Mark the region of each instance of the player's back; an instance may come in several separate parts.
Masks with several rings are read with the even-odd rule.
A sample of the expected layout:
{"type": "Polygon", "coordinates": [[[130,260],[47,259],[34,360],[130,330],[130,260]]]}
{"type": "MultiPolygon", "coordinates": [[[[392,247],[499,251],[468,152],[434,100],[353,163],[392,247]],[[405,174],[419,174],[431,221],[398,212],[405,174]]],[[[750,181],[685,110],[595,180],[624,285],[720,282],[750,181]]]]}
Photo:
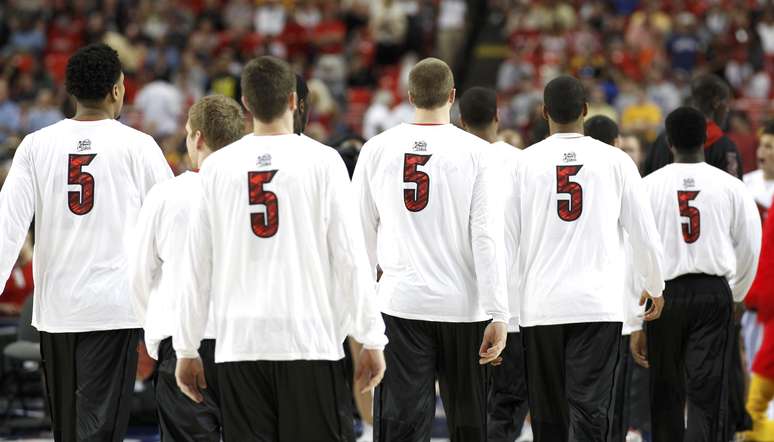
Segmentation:
{"type": "Polygon", "coordinates": [[[483,180],[493,178],[487,175],[485,154],[494,152],[488,143],[449,124],[439,125],[401,124],[369,140],[362,149],[354,179],[356,186],[368,188],[378,219],[378,263],[384,272],[378,287],[383,312],[402,318],[458,322],[479,321],[489,318],[478,305],[476,271],[472,241],[472,213],[477,186],[483,188],[483,180]]]}
{"type": "Polygon", "coordinates": [[[251,134],[209,156],[201,169],[203,203],[209,222],[213,259],[211,289],[218,341],[216,360],[338,359],[344,337],[332,335],[349,312],[344,312],[334,290],[333,254],[337,253],[330,240],[336,233],[329,229],[331,217],[338,215],[330,210],[338,179],[344,180],[344,190],[348,189],[346,168],[336,151],[309,138],[296,135],[256,136],[251,134]],[[303,353],[294,354],[295,349],[303,349],[303,353]]]}
{"type": "Polygon", "coordinates": [[[113,120],[79,121],[67,119],[27,136],[18,150],[15,160],[24,163],[34,195],[35,233],[34,274],[36,298],[33,323],[38,329],[51,332],[69,332],[140,327],[131,310],[128,289],[126,249],[131,240],[132,228],[146,194],[155,183],[171,177],[171,171],[159,148],[151,137],[113,120]]]}
{"type": "Polygon", "coordinates": [[[636,170],[630,159],[621,151],[601,142],[578,134],[559,133],[526,149],[519,159],[512,184],[518,196],[519,229],[519,269],[522,297],[521,324],[525,326],[602,321],[622,321],[622,303],[623,278],[610,276],[622,274],[622,251],[619,222],[627,173],[635,176],[636,170]]]}
{"type": "Polygon", "coordinates": [[[665,255],[665,279],[670,280],[687,273],[701,273],[733,279],[737,267],[735,245],[739,240],[733,236],[751,217],[757,223],[753,199],[743,182],[723,171],[704,162],[696,163],[672,163],[650,174],[644,180],[650,199],[657,226],[662,238],[665,255]]]}

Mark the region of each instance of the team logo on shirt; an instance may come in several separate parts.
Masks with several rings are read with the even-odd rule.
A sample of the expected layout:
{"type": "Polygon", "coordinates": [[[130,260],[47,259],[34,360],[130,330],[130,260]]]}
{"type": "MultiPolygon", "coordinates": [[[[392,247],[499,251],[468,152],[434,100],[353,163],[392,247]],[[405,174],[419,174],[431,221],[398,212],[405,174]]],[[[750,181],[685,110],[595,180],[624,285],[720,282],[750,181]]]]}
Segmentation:
{"type": "Polygon", "coordinates": [[[272,156],[269,154],[263,154],[258,157],[256,165],[260,166],[271,166],[272,162],[272,156]]]}
{"type": "Polygon", "coordinates": [[[563,155],[563,162],[568,163],[575,162],[577,161],[577,157],[575,152],[565,152],[563,155]]]}
{"type": "Polygon", "coordinates": [[[81,152],[91,150],[91,141],[88,139],[83,139],[85,140],[80,140],[78,143],[78,147],[75,149],[79,152],[81,152]]]}
{"type": "Polygon", "coordinates": [[[695,184],[695,180],[692,178],[685,178],[683,181],[683,187],[686,188],[692,188],[696,186],[695,184]]]}
{"type": "Polygon", "coordinates": [[[424,141],[415,141],[412,150],[416,152],[426,152],[427,150],[427,143],[424,141]]]}

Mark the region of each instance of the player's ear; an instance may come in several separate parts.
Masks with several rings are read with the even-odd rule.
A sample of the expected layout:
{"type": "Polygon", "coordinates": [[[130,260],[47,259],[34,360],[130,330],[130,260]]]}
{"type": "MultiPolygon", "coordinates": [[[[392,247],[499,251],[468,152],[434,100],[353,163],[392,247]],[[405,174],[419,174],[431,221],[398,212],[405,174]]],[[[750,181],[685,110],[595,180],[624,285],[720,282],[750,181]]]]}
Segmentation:
{"type": "Polygon", "coordinates": [[[588,114],[588,103],[584,103],[582,112],[582,116],[585,118],[588,114]]]}
{"type": "Polygon", "coordinates": [[[549,117],[547,109],[544,103],[542,106],[542,115],[544,120],[549,121],[549,117]]]}
{"type": "Polygon", "coordinates": [[[494,122],[499,124],[500,120],[499,112],[499,108],[498,110],[497,108],[494,120],[494,122]]]}
{"type": "Polygon", "coordinates": [[[449,103],[452,104],[453,104],[456,98],[456,90],[454,87],[451,91],[449,98],[449,103]]]}
{"type": "Polygon", "coordinates": [[[414,106],[414,100],[411,93],[409,91],[408,94],[408,100],[410,105],[414,106]]]}
{"type": "Polygon", "coordinates": [[[296,92],[293,92],[289,95],[288,100],[288,107],[291,112],[295,112],[298,106],[298,97],[296,92]]]}
{"type": "Polygon", "coordinates": [[[201,131],[200,130],[196,130],[194,134],[194,141],[197,151],[205,150],[203,149],[206,147],[203,135],[201,131]]]}
{"type": "Polygon", "coordinates": [[[244,107],[248,112],[252,114],[252,112],[244,95],[242,95],[241,100],[241,102],[244,107]]]}

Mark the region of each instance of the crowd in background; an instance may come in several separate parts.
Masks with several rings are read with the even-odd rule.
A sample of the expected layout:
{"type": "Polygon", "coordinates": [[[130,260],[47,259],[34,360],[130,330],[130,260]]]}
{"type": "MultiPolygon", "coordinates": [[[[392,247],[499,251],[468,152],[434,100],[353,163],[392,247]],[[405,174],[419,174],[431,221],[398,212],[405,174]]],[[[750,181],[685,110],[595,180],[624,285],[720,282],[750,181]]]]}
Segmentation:
{"type": "Polygon", "coordinates": [[[312,115],[307,134],[330,145],[360,137],[367,138],[413,116],[405,92],[408,70],[418,58],[435,54],[454,67],[460,94],[467,85],[495,85],[500,97],[502,136],[521,148],[543,137],[547,130],[539,112],[543,86],[562,71],[581,77],[588,87],[592,114],[606,114],[618,122],[624,132],[639,134],[646,143],[656,136],[665,115],[683,101],[689,79],[697,73],[711,71],[726,79],[734,91],[734,109],[728,129],[743,155],[746,169],[754,168],[755,129],[772,111],[774,59],[774,1],[685,0],[608,0],[604,1],[510,0],[12,0],[0,3],[0,159],[9,159],[23,136],[74,112],[62,86],[67,57],[79,46],[102,40],[119,51],[126,75],[127,103],[122,120],[156,137],[176,171],[186,170],[183,123],[188,105],[210,92],[240,98],[239,72],[245,61],[266,52],[287,59],[309,82],[312,115]]]}

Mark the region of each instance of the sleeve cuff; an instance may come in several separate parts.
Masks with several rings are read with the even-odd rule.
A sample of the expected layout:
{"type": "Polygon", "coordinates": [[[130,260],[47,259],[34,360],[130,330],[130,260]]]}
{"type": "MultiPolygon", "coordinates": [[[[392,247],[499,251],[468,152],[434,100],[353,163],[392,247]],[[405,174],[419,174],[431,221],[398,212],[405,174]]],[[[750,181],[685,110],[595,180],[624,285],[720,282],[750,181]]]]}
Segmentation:
{"type": "Polygon", "coordinates": [[[495,313],[493,312],[489,314],[492,316],[492,322],[500,322],[508,324],[510,319],[510,314],[508,313],[495,313]]]}
{"type": "Polygon", "coordinates": [[[176,355],[178,359],[194,359],[199,358],[199,354],[198,351],[180,350],[175,350],[176,355]]]}

